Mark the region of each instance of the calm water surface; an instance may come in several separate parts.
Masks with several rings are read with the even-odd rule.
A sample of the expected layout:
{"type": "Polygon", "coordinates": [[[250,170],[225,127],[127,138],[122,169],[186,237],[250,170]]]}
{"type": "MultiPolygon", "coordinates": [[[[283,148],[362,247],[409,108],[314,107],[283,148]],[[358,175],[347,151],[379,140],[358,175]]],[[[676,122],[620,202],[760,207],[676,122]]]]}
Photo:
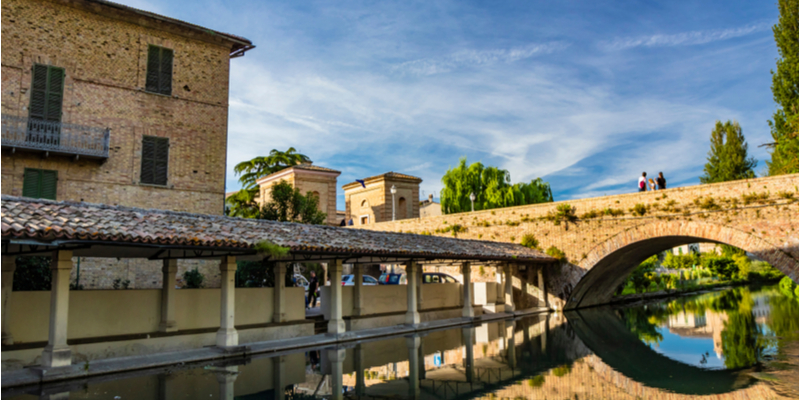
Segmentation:
{"type": "Polygon", "coordinates": [[[757,288],[738,288],[629,307],[606,307],[499,322],[472,327],[428,332],[419,336],[399,337],[274,356],[264,356],[199,366],[181,366],[117,377],[112,376],[32,390],[28,393],[4,392],[2,398],[39,398],[43,392],[49,398],[100,399],[260,399],[401,398],[444,399],[467,398],[516,399],[539,398],[562,399],[596,398],[647,399],[729,398],[734,399],[798,398],[798,299],[782,294],[776,286],[757,288]]]}

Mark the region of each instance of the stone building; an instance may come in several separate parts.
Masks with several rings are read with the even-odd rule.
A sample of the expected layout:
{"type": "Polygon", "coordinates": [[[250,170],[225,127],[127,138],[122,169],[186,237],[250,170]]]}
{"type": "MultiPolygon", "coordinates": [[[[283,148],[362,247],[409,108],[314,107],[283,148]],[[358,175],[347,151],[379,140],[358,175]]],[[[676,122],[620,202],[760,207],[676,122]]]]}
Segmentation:
{"type": "MultiPolygon", "coordinates": [[[[2,2],[2,138],[2,194],[212,214],[223,214],[226,155],[230,58],[241,56],[253,46],[250,40],[103,0],[9,0],[2,2]]],[[[90,263],[84,259],[81,282],[88,288],[108,288],[113,280],[128,281],[131,287],[160,287],[160,262],[128,260],[112,268],[115,259],[90,263]]],[[[214,286],[219,274],[217,266],[205,268],[202,261],[192,261],[180,267],[207,269],[207,286],[214,286]]]]}
{"type": "Polygon", "coordinates": [[[258,179],[259,191],[256,200],[261,207],[271,199],[270,193],[272,185],[281,181],[285,181],[305,194],[310,192],[315,194],[319,200],[319,209],[327,214],[327,225],[339,226],[341,218],[337,218],[336,201],[337,178],[342,172],[306,163],[286,168],[282,170],[258,179]]]}
{"type": "Polygon", "coordinates": [[[223,213],[227,131],[229,62],[254,46],[249,40],[114,3],[98,0],[9,0],[2,3],[2,115],[2,194],[215,214],[223,213]]]}
{"type": "Polygon", "coordinates": [[[441,204],[434,201],[433,194],[429,194],[428,199],[424,200],[420,202],[420,217],[422,218],[434,216],[442,216],[441,204]]]}
{"type": "Polygon", "coordinates": [[[389,172],[384,174],[367,178],[360,182],[354,182],[343,186],[345,197],[347,220],[353,219],[353,224],[357,226],[392,220],[392,197],[391,188],[394,187],[396,191],[394,195],[395,203],[395,219],[399,220],[411,218],[419,218],[420,214],[419,203],[419,184],[423,181],[420,178],[395,172],[389,172]]]}

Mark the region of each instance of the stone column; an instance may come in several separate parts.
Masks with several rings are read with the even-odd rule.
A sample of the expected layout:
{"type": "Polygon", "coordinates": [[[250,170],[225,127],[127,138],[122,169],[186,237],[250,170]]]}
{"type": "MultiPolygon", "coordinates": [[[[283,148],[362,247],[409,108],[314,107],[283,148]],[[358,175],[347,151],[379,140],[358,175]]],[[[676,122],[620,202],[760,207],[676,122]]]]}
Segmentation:
{"type": "Polygon", "coordinates": [[[361,316],[363,312],[363,297],[362,293],[363,283],[363,269],[357,264],[353,264],[354,272],[354,279],[353,302],[353,316],[361,316]]]}
{"type": "Polygon", "coordinates": [[[275,281],[273,289],[273,314],[272,323],[279,323],[286,322],[286,289],[285,282],[288,263],[284,262],[276,262],[273,267],[274,271],[274,277],[275,281]]]}
{"type": "MultiPolygon", "coordinates": [[[[330,320],[328,324],[328,335],[338,335],[345,332],[345,325],[343,320],[342,305],[342,286],[341,282],[342,270],[342,260],[336,260],[335,262],[329,265],[329,271],[331,275],[330,296],[330,320]]],[[[338,378],[341,382],[341,377],[338,378]]]]}
{"type": "Polygon", "coordinates": [[[216,375],[219,385],[219,398],[222,400],[235,400],[235,395],[234,384],[238,376],[238,366],[230,366],[217,369],[216,375]]]}
{"type": "Polygon", "coordinates": [[[4,256],[2,258],[2,345],[13,345],[14,342],[12,334],[10,332],[10,299],[13,288],[13,278],[16,267],[16,256],[4,256]]]}
{"type": "Polygon", "coordinates": [[[72,265],[72,251],[66,250],[55,250],[52,256],[51,271],[52,275],[49,334],[49,339],[42,355],[42,367],[47,368],[66,366],[71,365],[71,350],[67,344],[67,332],[69,308],[69,284],[72,265]]]}
{"type": "Polygon", "coordinates": [[[238,346],[238,334],[235,328],[235,272],[237,268],[236,260],[234,256],[223,256],[220,265],[221,298],[220,309],[220,326],[216,336],[216,346],[223,348],[238,346]]]}
{"type": "Polygon", "coordinates": [[[464,344],[466,352],[465,363],[464,362],[465,372],[467,382],[472,383],[474,378],[474,327],[468,327],[462,328],[462,340],[464,344]]]}
{"type": "Polygon", "coordinates": [[[178,330],[176,320],[176,311],[175,307],[176,299],[176,285],[177,263],[177,259],[164,259],[162,266],[162,280],[161,303],[161,320],[159,326],[159,331],[164,332],[173,332],[178,330]]]}
{"type": "Polygon", "coordinates": [[[474,311],[472,306],[471,285],[471,266],[469,262],[463,262],[461,265],[463,280],[462,291],[463,289],[463,302],[462,317],[470,318],[474,318],[474,311]]]}
{"type": "Polygon", "coordinates": [[[420,384],[419,361],[419,349],[421,341],[420,337],[416,336],[406,337],[406,341],[408,352],[408,362],[409,374],[408,378],[409,392],[409,399],[418,399],[420,396],[420,384]]]}
{"type": "Polygon", "coordinates": [[[530,295],[529,293],[531,284],[529,283],[530,269],[526,265],[524,273],[519,270],[519,265],[514,265],[514,269],[517,270],[520,277],[521,285],[521,292],[522,292],[520,308],[523,310],[531,308],[530,295]]]}
{"type": "Polygon", "coordinates": [[[549,308],[548,300],[547,299],[547,294],[546,290],[544,264],[538,268],[538,283],[540,295],[542,300],[540,304],[537,305],[540,307],[544,307],[549,308]]]}
{"type": "Polygon", "coordinates": [[[514,313],[515,307],[513,297],[513,285],[512,264],[506,263],[504,266],[504,278],[505,308],[507,312],[514,313]]]}
{"type": "Polygon", "coordinates": [[[509,367],[513,369],[516,368],[516,360],[515,327],[515,321],[507,321],[506,328],[506,344],[507,346],[506,357],[509,367]]]}
{"type": "Polygon", "coordinates": [[[504,289],[505,289],[503,281],[504,275],[503,271],[503,267],[496,267],[496,288],[495,311],[496,313],[505,312],[505,300],[504,289]]]}
{"type": "Polygon", "coordinates": [[[354,356],[353,364],[356,376],[355,392],[356,398],[360,398],[365,395],[365,380],[363,364],[363,353],[362,344],[358,343],[355,347],[353,352],[354,356]]]}
{"type": "Polygon", "coordinates": [[[405,324],[410,325],[416,325],[420,323],[420,315],[418,311],[417,296],[417,292],[419,289],[417,276],[419,273],[418,269],[419,267],[418,262],[412,261],[406,265],[407,279],[407,311],[405,317],[405,324]]]}
{"type": "Polygon", "coordinates": [[[416,276],[417,286],[417,308],[418,312],[421,312],[423,308],[423,277],[424,269],[423,265],[418,265],[418,272],[416,276]]]}
{"type": "Polygon", "coordinates": [[[274,394],[273,399],[278,400],[285,400],[285,386],[284,379],[286,374],[285,369],[285,356],[277,356],[272,359],[273,365],[273,392],[274,394]]]}
{"type": "MultiPolygon", "coordinates": [[[[328,359],[331,364],[331,373],[330,377],[331,387],[331,399],[336,400],[343,400],[343,395],[342,391],[343,387],[343,381],[342,377],[343,373],[343,364],[346,354],[345,349],[331,349],[327,351],[328,359]]],[[[332,279],[331,286],[335,285],[332,279]]]]}

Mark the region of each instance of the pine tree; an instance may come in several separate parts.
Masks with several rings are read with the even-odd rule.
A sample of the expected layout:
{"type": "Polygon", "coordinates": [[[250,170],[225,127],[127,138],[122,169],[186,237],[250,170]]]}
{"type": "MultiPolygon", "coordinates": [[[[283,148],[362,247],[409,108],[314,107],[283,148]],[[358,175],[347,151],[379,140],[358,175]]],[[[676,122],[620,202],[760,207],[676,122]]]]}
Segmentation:
{"type": "Polygon", "coordinates": [[[770,175],[774,175],[798,172],[798,0],[778,0],[778,6],[780,13],[779,22],[772,28],[779,53],[777,64],[777,71],[772,72],[773,83],[772,88],[774,99],[779,106],[774,115],[773,121],[769,121],[773,142],[768,144],[772,149],[771,154],[771,160],[767,161],[770,175]]]}
{"type": "Polygon", "coordinates": [[[702,183],[712,183],[751,178],[755,177],[754,168],[758,162],[753,158],[748,158],[747,153],[748,146],[745,140],[739,123],[728,121],[724,124],[718,120],[711,134],[711,147],[704,170],[705,174],[699,178],[702,183]]]}

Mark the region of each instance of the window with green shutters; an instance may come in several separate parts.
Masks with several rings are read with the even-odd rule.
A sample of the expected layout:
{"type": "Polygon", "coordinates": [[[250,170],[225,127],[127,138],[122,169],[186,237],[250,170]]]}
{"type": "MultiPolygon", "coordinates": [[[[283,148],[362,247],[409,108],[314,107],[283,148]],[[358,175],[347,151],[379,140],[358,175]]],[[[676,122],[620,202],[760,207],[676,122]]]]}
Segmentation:
{"type": "Polygon", "coordinates": [[[23,192],[22,194],[24,197],[37,198],[56,200],[57,184],[57,171],[49,170],[25,168],[24,172],[23,187],[23,192]]]}
{"type": "Polygon", "coordinates": [[[166,185],[167,183],[169,148],[169,139],[144,135],[142,143],[141,183],[159,185],[166,185]]]}
{"type": "Polygon", "coordinates": [[[61,122],[62,110],[65,72],[63,68],[37,64],[33,66],[33,74],[29,112],[29,117],[33,119],[61,122]]]}
{"type": "Polygon", "coordinates": [[[171,95],[171,90],[173,58],[173,50],[153,45],[149,45],[148,50],[146,80],[146,91],[167,95],[171,95]]]}

